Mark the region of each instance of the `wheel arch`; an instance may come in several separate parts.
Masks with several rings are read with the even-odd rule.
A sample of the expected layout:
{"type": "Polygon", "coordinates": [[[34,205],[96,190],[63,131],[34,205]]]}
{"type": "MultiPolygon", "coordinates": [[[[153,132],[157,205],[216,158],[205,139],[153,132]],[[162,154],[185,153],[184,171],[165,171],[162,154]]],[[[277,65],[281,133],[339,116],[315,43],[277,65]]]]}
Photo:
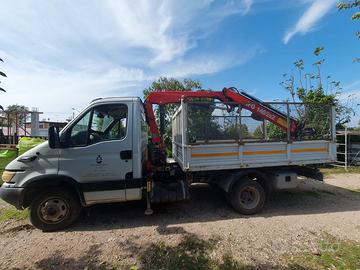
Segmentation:
{"type": "Polygon", "coordinates": [[[254,169],[247,169],[243,170],[229,173],[223,176],[220,181],[217,182],[218,186],[226,192],[230,192],[232,188],[237,182],[241,181],[244,177],[248,177],[253,180],[256,178],[256,182],[257,180],[263,187],[266,191],[269,191],[271,187],[270,185],[270,181],[268,181],[268,177],[267,174],[262,171],[254,169]]]}
{"type": "Polygon", "coordinates": [[[72,178],[68,176],[60,175],[44,175],[38,176],[30,180],[24,185],[25,191],[22,204],[24,208],[28,207],[31,201],[32,195],[39,190],[51,187],[61,187],[71,191],[76,195],[80,202],[82,206],[85,206],[85,201],[84,196],[77,181],[72,178]]]}

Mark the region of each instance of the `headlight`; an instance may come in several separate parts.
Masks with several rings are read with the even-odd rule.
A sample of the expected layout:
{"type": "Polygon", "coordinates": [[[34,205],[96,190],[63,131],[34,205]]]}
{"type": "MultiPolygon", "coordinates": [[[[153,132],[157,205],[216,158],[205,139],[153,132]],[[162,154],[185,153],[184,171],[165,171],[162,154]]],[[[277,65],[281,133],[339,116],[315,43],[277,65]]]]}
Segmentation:
{"type": "Polygon", "coordinates": [[[8,183],[6,182],[10,182],[14,176],[15,176],[16,172],[6,171],[4,171],[2,175],[2,181],[8,183]]]}

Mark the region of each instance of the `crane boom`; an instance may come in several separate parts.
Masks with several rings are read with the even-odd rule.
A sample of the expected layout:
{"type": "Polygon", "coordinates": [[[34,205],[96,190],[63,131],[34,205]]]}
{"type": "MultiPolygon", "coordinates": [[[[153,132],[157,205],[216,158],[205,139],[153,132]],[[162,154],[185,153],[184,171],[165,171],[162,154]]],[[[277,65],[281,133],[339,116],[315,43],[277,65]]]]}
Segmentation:
{"type": "MultiPolygon", "coordinates": [[[[287,115],[281,112],[244,92],[239,92],[234,89],[236,88],[225,88],[221,91],[211,91],[207,90],[191,91],[174,91],[168,90],[151,92],[144,102],[147,118],[150,128],[153,143],[158,143],[162,149],[164,144],[158,130],[153,109],[153,105],[157,105],[176,104],[180,103],[183,98],[189,99],[208,98],[217,99],[223,102],[233,102],[241,104],[242,107],[252,112],[257,118],[265,119],[286,131],[288,130],[288,124],[287,115]]],[[[290,134],[295,134],[298,124],[296,120],[290,118],[290,134]]]]}

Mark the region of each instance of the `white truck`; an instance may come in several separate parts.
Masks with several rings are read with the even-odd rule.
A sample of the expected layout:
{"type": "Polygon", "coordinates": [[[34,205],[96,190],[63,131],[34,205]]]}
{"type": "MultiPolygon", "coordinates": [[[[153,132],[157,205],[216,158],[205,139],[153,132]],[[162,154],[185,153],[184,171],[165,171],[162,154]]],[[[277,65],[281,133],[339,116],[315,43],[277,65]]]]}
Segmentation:
{"type": "MultiPolygon", "coordinates": [[[[319,106],[296,103],[270,104],[262,102],[234,88],[225,88],[221,91],[205,91],[189,92],[163,91],[151,93],[144,103],[137,97],[101,98],[94,100],[60,132],[56,127],[50,127],[48,140],[20,156],[7,165],[2,176],[3,184],[0,189],[0,198],[20,209],[30,208],[30,220],[34,226],[44,231],[58,230],[70,225],[78,218],[82,208],[96,204],[140,200],[146,201],[146,214],[152,214],[151,204],[189,199],[189,186],[193,183],[203,182],[218,186],[227,194],[228,200],[235,210],[242,214],[255,214],[263,208],[267,195],[274,189],[296,188],[299,175],[322,179],[317,170],[307,166],[336,161],[335,124],[335,112],[333,106],[323,104],[319,106]],[[180,106],[172,118],[172,160],[166,157],[162,133],[158,131],[152,105],[161,106],[174,103],[180,106]],[[307,115],[301,120],[295,118],[294,113],[307,115]],[[274,130],[277,135],[272,137],[274,130]]],[[[163,117],[160,117],[160,131],[164,130],[163,117]]]]}

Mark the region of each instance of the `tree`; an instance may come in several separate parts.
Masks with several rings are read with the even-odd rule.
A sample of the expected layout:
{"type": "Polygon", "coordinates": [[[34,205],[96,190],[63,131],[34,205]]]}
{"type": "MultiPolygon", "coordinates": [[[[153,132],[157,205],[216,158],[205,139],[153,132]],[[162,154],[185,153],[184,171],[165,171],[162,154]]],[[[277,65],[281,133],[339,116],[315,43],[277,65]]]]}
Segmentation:
{"type": "Polygon", "coordinates": [[[213,103],[207,100],[204,102],[200,102],[190,103],[188,106],[188,111],[187,134],[190,142],[195,142],[201,140],[207,141],[209,140],[224,139],[224,135],[218,122],[212,116],[214,109],[213,103]]]}
{"type": "MultiPolygon", "coordinates": [[[[188,79],[180,80],[173,78],[160,77],[160,78],[152,83],[151,86],[143,90],[144,100],[152,91],[161,91],[165,90],[174,91],[192,91],[201,89],[201,84],[199,81],[188,79]]],[[[167,147],[167,149],[171,149],[172,146],[171,141],[171,131],[172,133],[171,124],[171,117],[175,112],[179,105],[173,104],[162,106],[157,106],[155,110],[155,117],[157,122],[160,127],[165,127],[160,132],[167,147]]]]}
{"type": "Polygon", "coordinates": [[[294,63],[294,67],[298,70],[299,77],[297,81],[295,76],[292,72],[290,75],[286,74],[283,75],[283,80],[280,84],[290,93],[293,102],[299,101],[306,104],[305,107],[294,105],[297,117],[301,122],[309,128],[313,128],[318,131],[320,130],[324,131],[325,127],[330,125],[329,110],[320,104],[330,104],[335,105],[336,111],[336,123],[339,128],[350,121],[351,117],[354,113],[353,105],[350,101],[344,104],[339,101],[339,97],[342,89],[339,81],[331,80],[331,76],[326,76],[326,85],[324,85],[324,80],[322,80],[321,67],[326,60],[320,58],[320,56],[324,50],[324,47],[317,47],[313,52],[317,59],[313,64],[317,69],[317,73],[305,73],[304,77],[302,73],[304,69],[304,61],[300,59],[294,63]],[[318,82],[314,84],[314,79],[318,82]],[[303,83],[304,79],[306,83],[303,83]]]}
{"type": "Polygon", "coordinates": [[[287,135],[285,131],[279,127],[275,125],[272,123],[267,123],[267,127],[266,125],[267,131],[267,135],[269,139],[274,139],[278,140],[285,139],[287,135]]]}
{"type": "Polygon", "coordinates": [[[239,137],[239,132],[241,132],[241,136],[244,138],[249,137],[250,134],[249,133],[248,128],[246,124],[241,124],[240,127],[236,125],[232,124],[234,125],[227,126],[224,131],[224,137],[230,139],[235,139],[239,137]]]}
{"type": "Polygon", "coordinates": [[[28,112],[28,108],[22,105],[15,104],[17,105],[11,105],[6,108],[5,111],[8,116],[8,121],[10,122],[9,124],[13,123],[17,125],[15,126],[22,126],[25,122],[26,124],[26,116],[28,112]]]}
{"type": "MultiPolygon", "coordinates": [[[[358,10],[351,16],[351,18],[353,21],[360,20],[360,0],[353,0],[349,2],[339,2],[337,5],[338,10],[345,10],[354,9],[358,10]]],[[[360,30],[359,30],[354,34],[356,35],[359,40],[360,38],[360,30]]],[[[355,62],[360,62],[360,58],[356,58],[352,61],[355,62]]]]}
{"type": "Polygon", "coordinates": [[[261,126],[260,126],[256,127],[256,128],[253,133],[253,135],[255,138],[264,139],[264,134],[263,130],[261,126]]]}
{"type": "MultiPolygon", "coordinates": [[[[5,73],[0,70],[0,76],[3,77],[7,77],[5,73]]],[[[0,92],[6,92],[1,86],[0,88],[0,92]]],[[[4,110],[1,104],[0,106],[0,110],[4,110]]],[[[4,62],[3,59],[0,58],[0,62],[4,62]]],[[[1,84],[1,80],[0,82],[1,84]]]]}
{"type": "Polygon", "coordinates": [[[260,139],[266,139],[281,140],[286,139],[287,134],[284,130],[272,123],[269,123],[269,121],[266,125],[267,134],[267,138],[265,138],[263,130],[261,126],[259,126],[254,130],[253,135],[255,138],[260,139]]]}
{"type": "Polygon", "coordinates": [[[316,47],[314,51],[314,55],[316,55],[318,59],[317,60],[317,61],[313,63],[317,68],[318,74],[317,72],[318,86],[322,88],[321,71],[321,66],[325,61],[324,59],[320,59],[320,57],[319,57],[321,53],[324,49],[324,47],[316,47]]]}

